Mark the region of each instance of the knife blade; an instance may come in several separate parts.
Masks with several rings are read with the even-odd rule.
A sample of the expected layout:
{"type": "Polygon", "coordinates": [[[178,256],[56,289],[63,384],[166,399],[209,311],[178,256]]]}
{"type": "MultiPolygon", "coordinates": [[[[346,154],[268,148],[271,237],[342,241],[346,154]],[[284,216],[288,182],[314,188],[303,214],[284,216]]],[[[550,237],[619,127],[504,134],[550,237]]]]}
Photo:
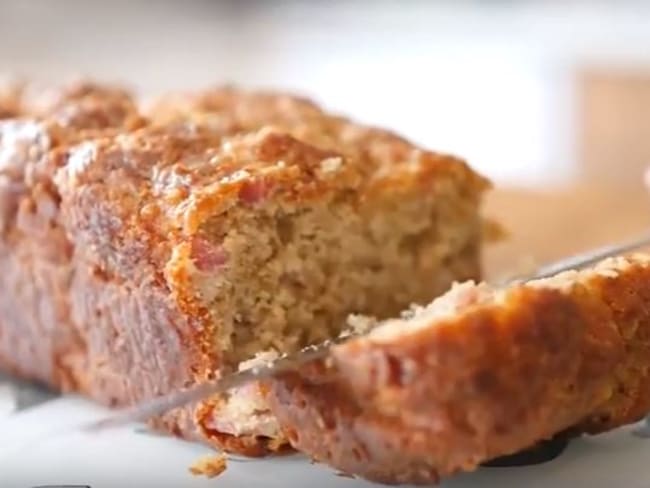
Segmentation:
{"type": "Polygon", "coordinates": [[[86,425],[82,430],[89,431],[98,431],[140,421],[145,421],[152,417],[217,394],[223,393],[251,382],[267,379],[279,374],[295,370],[311,361],[327,357],[332,346],[339,344],[347,340],[349,336],[340,336],[340,337],[311,346],[305,348],[296,353],[283,356],[254,367],[233,373],[218,379],[202,382],[187,388],[140,403],[95,422],[86,425]]]}
{"type": "MultiPolygon", "coordinates": [[[[277,375],[297,369],[311,361],[325,358],[329,355],[331,348],[348,340],[356,335],[351,334],[308,347],[296,353],[284,356],[252,368],[230,374],[218,379],[204,382],[140,403],[85,426],[84,431],[99,431],[131,423],[143,421],[176,408],[191,404],[208,397],[223,393],[251,382],[272,378],[277,375]]],[[[583,268],[608,257],[624,253],[650,245],[650,232],[629,240],[593,249],[586,252],[568,257],[539,268],[531,275],[510,277],[497,283],[496,286],[504,286],[508,284],[546,278],[566,270],[583,268]]]]}

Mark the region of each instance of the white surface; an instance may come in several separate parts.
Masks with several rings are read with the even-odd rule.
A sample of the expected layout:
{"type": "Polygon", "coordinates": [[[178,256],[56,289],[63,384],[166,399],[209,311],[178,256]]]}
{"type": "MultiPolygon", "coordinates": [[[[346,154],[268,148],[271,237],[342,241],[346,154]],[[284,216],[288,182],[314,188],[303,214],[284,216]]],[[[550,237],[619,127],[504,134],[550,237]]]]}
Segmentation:
{"type": "MultiPolygon", "coordinates": [[[[80,484],[98,488],[123,488],[132,486],[179,487],[197,488],[208,487],[231,488],[263,487],[356,488],[375,486],[369,483],[337,476],[335,472],[323,466],[312,465],[300,456],[259,460],[234,459],[229,461],[226,472],[214,480],[188,474],[188,465],[210,451],[204,447],[169,438],[136,433],[132,427],[94,435],[75,433],[52,435],[46,433],[70,431],[69,426],[103,415],[106,411],[77,398],[62,398],[0,419],[0,488],[25,488],[45,484],[80,484]]],[[[488,468],[444,482],[442,488],[507,488],[511,487],[542,488],[614,488],[648,488],[650,484],[650,441],[633,437],[629,428],[602,436],[575,441],[561,457],[547,464],[523,468],[488,468]]]]}
{"type": "Polygon", "coordinates": [[[16,406],[16,400],[11,386],[7,384],[0,384],[0,419],[5,416],[11,414],[15,410],[16,406]]]}

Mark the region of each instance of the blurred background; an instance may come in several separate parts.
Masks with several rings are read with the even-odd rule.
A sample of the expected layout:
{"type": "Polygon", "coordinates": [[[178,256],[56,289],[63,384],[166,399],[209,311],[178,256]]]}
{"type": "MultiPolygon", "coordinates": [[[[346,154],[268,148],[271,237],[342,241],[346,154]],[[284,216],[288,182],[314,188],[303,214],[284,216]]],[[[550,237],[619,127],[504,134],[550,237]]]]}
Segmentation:
{"type": "Polygon", "coordinates": [[[494,1],[186,1],[41,1],[7,0],[0,2],[0,59],[3,72],[56,81],[79,75],[126,82],[148,95],[171,89],[200,87],[223,82],[294,90],[316,98],[326,106],[362,120],[392,128],[429,147],[461,155],[499,184],[542,187],[564,185],[577,181],[640,189],[640,172],[650,160],[650,32],[650,2],[494,1]]]}

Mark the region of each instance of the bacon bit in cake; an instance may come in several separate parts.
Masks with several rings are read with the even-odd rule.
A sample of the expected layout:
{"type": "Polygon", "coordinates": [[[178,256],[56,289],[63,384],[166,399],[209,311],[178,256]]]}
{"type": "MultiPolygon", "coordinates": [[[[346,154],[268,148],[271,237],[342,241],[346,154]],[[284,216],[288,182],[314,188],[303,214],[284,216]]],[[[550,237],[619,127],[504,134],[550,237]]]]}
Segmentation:
{"type": "Polygon", "coordinates": [[[228,256],[225,250],[220,246],[212,244],[207,240],[201,237],[194,237],[192,244],[191,257],[197,269],[203,272],[213,272],[218,270],[227,262],[228,256]]]}
{"type": "Polygon", "coordinates": [[[213,478],[223,473],[227,468],[227,457],[222,453],[214,455],[209,455],[202,458],[193,463],[189,468],[190,474],[197,476],[204,476],[208,478],[213,478]]]}
{"type": "Polygon", "coordinates": [[[239,191],[239,199],[245,203],[250,204],[254,204],[262,201],[268,192],[268,188],[267,184],[263,181],[259,180],[244,182],[241,187],[239,191]]]}

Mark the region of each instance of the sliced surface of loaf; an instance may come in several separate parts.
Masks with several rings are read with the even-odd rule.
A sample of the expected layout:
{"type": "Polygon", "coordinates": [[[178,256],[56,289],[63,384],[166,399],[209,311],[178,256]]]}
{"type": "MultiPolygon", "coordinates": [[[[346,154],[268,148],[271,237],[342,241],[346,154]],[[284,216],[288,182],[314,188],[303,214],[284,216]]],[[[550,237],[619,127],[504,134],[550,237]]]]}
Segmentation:
{"type": "MultiPolygon", "coordinates": [[[[348,313],[365,313],[387,318],[413,302],[425,302],[444,291],[455,280],[478,278],[482,220],[479,207],[487,182],[457,158],[426,151],[389,132],[362,126],[328,113],[309,101],[287,95],[216,89],[197,96],[170,96],[145,114],[124,90],[84,83],[46,92],[22,86],[13,105],[19,116],[0,121],[0,186],[3,213],[0,264],[3,295],[0,301],[0,364],[5,368],[64,390],[78,391],[109,405],[126,405],[243,367],[260,354],[282,354],[338,334],[348,313]]],[[[253,385],[191,408],[181,409],[157,420],[157,425],[175,434],[205,441],[234,452],[257,455],[284,447],[288,441],[267,405],[263,385],[253,385]]]]}
{"type": "MultiPolygon", "coordinates": [[[[294,447],[343,471],[386,483],[431,483],[457,472],[472,470],[485,461],[521,450],[568,428],[575,432],[598,432],[636,421],[650,410],[650,255],[605,260],[594,268],[497,290],[482,284],[463,283],[425,307],[417,307],[405,313],[403,318],[380,322],[365,318],[372,332],[335,347],[329,360],[314,362],[300,372],[287,375],[269,385],[269,401],[294,447]]],[[[356,326],[365,319],[355,318],[356,326]]]]}

